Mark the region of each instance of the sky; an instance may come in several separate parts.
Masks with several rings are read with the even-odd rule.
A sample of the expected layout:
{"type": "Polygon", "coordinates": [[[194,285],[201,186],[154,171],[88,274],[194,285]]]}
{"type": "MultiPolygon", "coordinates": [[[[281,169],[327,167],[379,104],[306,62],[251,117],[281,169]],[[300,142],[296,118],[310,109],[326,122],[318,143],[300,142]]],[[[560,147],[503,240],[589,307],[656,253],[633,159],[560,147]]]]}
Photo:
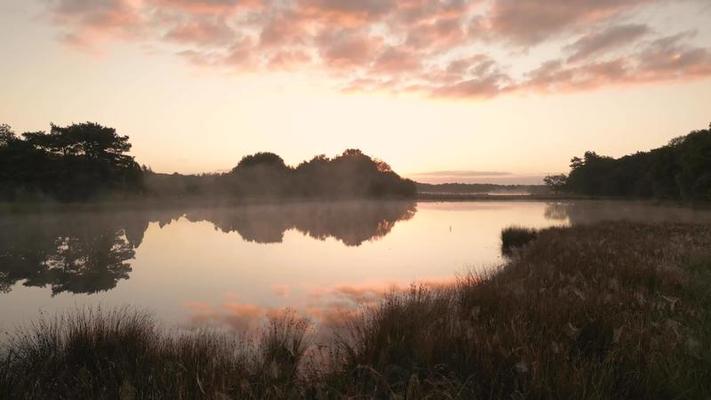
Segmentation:
{"type": "Polygon", "coordinates": [[[91,121],[116,128],[120,134],[129,135],[137,161],[159,172],[199,173],[229,170],[245,155],[260,151],[276,152],[291,166],[320,154],[333,156],[353,147],[389,163],[401,175],[427,182],[537,183],[546,174],[567,172],[570,158],[590,150],[615,157],[664,145],[672,138],[710,125],[711,105],[711,0],[90,0],[0,0],[0,123],[10,124],[17,133],[49,129],[49,125],[91,121]]]}

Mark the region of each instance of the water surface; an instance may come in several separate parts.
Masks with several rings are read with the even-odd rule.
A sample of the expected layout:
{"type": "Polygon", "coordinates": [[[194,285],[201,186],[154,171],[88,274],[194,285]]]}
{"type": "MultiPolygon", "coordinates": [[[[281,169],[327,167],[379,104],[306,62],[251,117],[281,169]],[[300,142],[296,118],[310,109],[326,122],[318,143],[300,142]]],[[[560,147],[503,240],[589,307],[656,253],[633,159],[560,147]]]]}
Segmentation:
{"type": "Polygon", "coordinates": [[[480,202],[356,202],[272,204],[217,208],[196,208],[161,210],[128,210],[62,211],[0,214],[0,331],[9,331],[44,314],[52,314],[84,305],[130,305],[152,311],[166,325],[188,328],[209,325],[242,329],[254,326],[266,315],[288,307],[323,323],[335,322],[355,307],[376,301],[386,292],[407,287],[414,282],[431,285],[445,284],[468,271],[484,271],[501,263],[499,233],[505,226],[518,225],[537,228],[623,219],[662,223],[668,221],[711,222],[709,211],[631,202],[564,202],[484,201],[480,202]]]}

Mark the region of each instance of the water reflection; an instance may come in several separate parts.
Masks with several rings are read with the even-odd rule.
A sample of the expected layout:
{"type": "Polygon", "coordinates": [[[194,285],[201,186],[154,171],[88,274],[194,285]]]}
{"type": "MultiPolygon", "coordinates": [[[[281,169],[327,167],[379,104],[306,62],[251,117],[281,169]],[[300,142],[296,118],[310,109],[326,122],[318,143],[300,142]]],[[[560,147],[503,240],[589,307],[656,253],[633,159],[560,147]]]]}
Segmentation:
{"type": "Polygon", "coordinates": [[[135,225],[140,221],[121,218],[120,214],[78,214],[71,213],[52,216],[27,215],[13,215],[0,218],[0,291],[7,292],[16,282],[24,280],[24,286],[50,287],[53,295],[64,292],[79,293],[93,293],[114,288],[119,280],[127,279],[131,270],[130,261],[135,255],[134,249],[140,245],[147,223],[135,225]]]}
{"type": "MultiPolygon", "coordinates": [[[[373,306],[379,303],[389,294],[400,293],[419,288],[439,288],[449,286],[455,282],[456,278],[452,276],[448,278],[421,280],[415,284],[398,282],[375,282],[364,284],[345,284],[316,288],[305,294],[298,307],[290,309],[313,321],[317,322],[321,328],[340,329],[356,315],[362,307],[373,306]]],[[[222,302],[215,304],[193,301],[184,304],[188,316],[188,327],[202,327],[206,325],[229,328],[238,331],[245,331],[259,327],[267,317],[277,316],[286,309],[279,306],[268,306],[241,302],[239,296],[231,295],[225,297],[222,302]]]]}
{"type": "Polygon", "coordinates": [[[632,202],[563,202],[489,201],[485,202],[366,202],[270,204],[239,207],[148,210],[111,210],[0,214],[0,289],[9,293],[0,293],[0,342],[4,331],[36,319],[39,311],[51,314],[65,311],[78,305],[131,306],[148,309],[166,323],[192,327],[206,324],[242,330],[256,325],[268,315],[288,307],[326,326],[336,326],[361,306],[378,302],[386,292],[407,290],[412,282],[429,285],[444,284],[467,272],[485,273],[500,264],[500,230],[511,225],[540,229],[548,227],[620,219],[660,222],[673,221],[710,222],[710,211],[632,202]]]}
{"type": "Polygon", "coordinates": [[[702,208],[685,207],[674,203],[663,203],[657,204],[650,202],[612,201],[594,201],[576,201],[547,203],[544,213],[546,219],[566,222],[571,225],[588,224],[605,221],[616,221],[620,220],[651,223],[679,222],[688,223],[711,223],[711,211],[708,207],[702,208]]]}
{"type": "Polygon", "coordinates": [[[313,203],[279,204],[221,209],[210,209],[194,210],[185,215],[190,222],[209,221],[218,229],[225,233],[236,232],[246,241],[261,243],[281,243],[285,232],[290,229],[295,229],[315,239],[324,240],[330,236],[349,246],[358,246],[369,240],[376,240],[388,234],[397,221],[410,219],[416,212],[415,203],[407,202],[340,202],[319,204],[313,203]]]}
{"type": "Polygon", "coordinates": [[[237,232],[246,241],[260,243],[280,243],[287,230],[294,229],[315,239],[322,240],[332,237],[349,246],[358,246],[366,241],[379,239],[388,234],[397,221],[410,219],[416,212],[415,202],[343,202],[329,204],[307,203],[182,210],[151,210],[72,212],[45,214],[12,214],[0,215],[0,292],[9,292],[16,283],[23,281],[24,286],[49,287],[53,296],[63,292],[89,294],[113,289],[120,280],[129,278],[131,263],[150,223],[157,222],[162,227],[184,216],[191,222],[206,221],[222,232],[237,232]]]}

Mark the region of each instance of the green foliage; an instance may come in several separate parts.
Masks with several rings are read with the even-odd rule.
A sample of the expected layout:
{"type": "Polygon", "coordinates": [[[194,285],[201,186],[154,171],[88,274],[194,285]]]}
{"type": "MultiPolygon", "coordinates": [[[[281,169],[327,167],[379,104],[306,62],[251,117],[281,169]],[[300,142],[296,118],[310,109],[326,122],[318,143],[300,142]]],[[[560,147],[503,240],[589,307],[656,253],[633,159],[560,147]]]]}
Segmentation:
{"type": "Polygon", "coordinates": [[[25,194],[52,197],[61,200],[85,200],[103,193],[138,191],[142,188],[142,170],[132,157],[125,154],[131,147],[127,136],[118,135],[115,129],[88,122],[61,127],[52,124],[50,132],[25,132],[20,140],[4,125],[0,131],[0,198],[13,200],[25,194]]]}
{"type": "Polygon", "coordinates": [[[601,156],[593,152],[586,152],[583,158],[574,157],[571,161],[571,170],[563,188],[567,191],[580,194],[602,196],[628,196],[648,198],[658,198],[711,200],[711,129],[692,132],[685,136],[673,139],[668,145],[646,152],[640,152],[617,159],[601,156]]]}

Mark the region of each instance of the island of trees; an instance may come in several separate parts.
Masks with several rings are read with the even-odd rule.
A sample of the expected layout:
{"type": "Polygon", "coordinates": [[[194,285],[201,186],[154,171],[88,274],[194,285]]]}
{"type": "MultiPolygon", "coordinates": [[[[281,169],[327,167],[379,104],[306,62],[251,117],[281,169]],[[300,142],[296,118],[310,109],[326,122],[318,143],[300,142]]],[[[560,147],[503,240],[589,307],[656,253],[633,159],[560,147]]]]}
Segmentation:
{"type": "Polygon", "coordinates": [[[708,129],[693,131],[687,135],[672,139],[667,145],[645,152],[639,152],[619,158],[602,156],[592,151],[586,152],[582,158],[574,157],[569,165],[571,169],[568,175],[553,175],[545,178],[545,183],[556,191],[591,196],[600,196],[694,200],[711,200],[711,124],[708,129]]]}
{"type": "Polygon", "coordinates": [[[245,156],[229,173],[195,175],[161,174],[153,173],[149,168],[140,166],[128,152],[131,148],[128,136],[118,134],[115,129],[90,122],[64,126],[51,125],[49,132],[26,132],[18,137],[8,125],[0,125],[0,199],[8,201],[23,199],[51,198],[63,201],[78,201],[111,196],[232,196],[240,198],[263,197],[292,198],[412,198],[416,193],[415,183],[396,174],[387,163],[370,157],[355,149],[349,149],[334,158],[319,155],[294,167],[286,165],[282,158],[272,153],[261,153],[245,156]]]}

